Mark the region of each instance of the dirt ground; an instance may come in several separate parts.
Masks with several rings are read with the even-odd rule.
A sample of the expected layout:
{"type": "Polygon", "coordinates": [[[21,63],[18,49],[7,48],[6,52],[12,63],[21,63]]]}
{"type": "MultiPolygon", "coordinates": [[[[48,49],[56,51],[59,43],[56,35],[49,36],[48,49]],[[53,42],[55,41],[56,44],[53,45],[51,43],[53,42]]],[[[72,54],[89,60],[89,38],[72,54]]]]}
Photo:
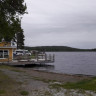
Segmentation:
{"type": "Polygon", "coordinates": [[[34,77],[38,77],[46,80],[53,80],[66,83],[67,82],[77,82],[84,79],[89,79],[90,77],[82,75],[72,75],[64,74],[49,72],[41,71],[29,69],[24,68],[26,69],[20,69],[26,71],[26,73],[27,73],[34,77]]]}
{"type": "MultiPolygon", "coordinates": [[[[10,67],[12,68],[0,68],[0,69],[3,73],[7,75],[11,78],[15,80],[17,82],[19,82],[20,86],[22,89],[23,90],[29,93],[24,96],[95,96],[96,96],[96,94],[93,92],[85,91],[84,93],[80,92],[82,93],[79,92],[78,94],[78,90],[75,90],[71,89],[73,90],[65,89],[61,89],[63,88],[57,89],[51,88],[49,85],[53,83],[55,84],[62,83],[71,82],[75,82],[85,79],[90,79],[90,77],[86,76],[84,76],[71,75],[63,74],[54,73],[50,72],[38,71],[35,70],[23,68],[14,68],[10,67]]],[[[23,96],[24,94],[22,95],[21,93],[20,96],[23,96]]],[[[2,95],[0,95],[0,96],[4,96],[2,95]]],[[[15,95],[18,96],[20,95],[15,95]]]]}

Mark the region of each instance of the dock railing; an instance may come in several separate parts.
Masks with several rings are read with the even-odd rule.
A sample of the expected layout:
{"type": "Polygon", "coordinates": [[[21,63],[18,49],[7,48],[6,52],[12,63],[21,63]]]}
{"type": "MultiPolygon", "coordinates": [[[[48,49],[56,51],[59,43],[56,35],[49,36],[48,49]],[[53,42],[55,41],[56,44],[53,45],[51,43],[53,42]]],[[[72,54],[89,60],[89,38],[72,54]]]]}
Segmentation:
{"type": "Polygon", "coordinates": [[[49,55],[45,53],[44,54],[40,54],[30,55],[14,55],[13,57],[13,61],[19,61],[17,62],[21,61],[26,62],[24,61],[37,62],[43,62],[48,63],[56,61],[55,60],[55,55],[53,54],[54,55],[50,54],[49,55]]]}

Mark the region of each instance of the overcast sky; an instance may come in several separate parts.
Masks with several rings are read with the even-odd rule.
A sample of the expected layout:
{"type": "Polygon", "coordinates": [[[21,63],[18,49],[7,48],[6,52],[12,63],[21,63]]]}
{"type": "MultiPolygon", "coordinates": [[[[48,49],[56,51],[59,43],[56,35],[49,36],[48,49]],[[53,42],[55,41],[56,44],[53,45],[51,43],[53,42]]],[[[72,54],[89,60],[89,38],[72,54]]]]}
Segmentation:
{"type": "Polygon", "coordinates": [[[28,46],[44,46],[49,45],[49,46],[53,45],[67,46],[79,48],[96,48],[96,0],[25,0],[27,7],[28,14],[24,15],[22,21],[22,28],[24,29],[25,39],[25,45],[28,46]]]}

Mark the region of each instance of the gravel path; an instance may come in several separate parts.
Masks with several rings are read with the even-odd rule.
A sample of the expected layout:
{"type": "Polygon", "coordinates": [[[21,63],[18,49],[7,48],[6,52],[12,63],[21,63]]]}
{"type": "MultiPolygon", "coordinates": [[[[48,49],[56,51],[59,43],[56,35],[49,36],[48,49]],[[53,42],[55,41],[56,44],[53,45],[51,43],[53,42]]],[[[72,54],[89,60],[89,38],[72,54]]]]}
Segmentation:
{"type": "Polygon", "coordinates": [[[31,75],[31,76],[36,77],[42,78],[48,80],[56,80],[57,81],[66,83],[67,82],[77,82],[81,80],[87,79],[91,78],[88,76],[78,75],[74,75],[62,74],[58,73],[48,72],[43,71],[33,70],[30,68],[21,68],[21,70],[27,71],[25,72],[31,75]]]}
{"type": "Polygon", "coordinates": [[[34,80],[33,77],[24,72],[16,72],[6,69],[0,69],[1,70],[11,78],[15,80],[21,84],[23,90],[25,90],[29,92],[29,95],[27,96],[38,96],[40,95],[36,94],[40,92],[38,91],[43,92],[47,90],[49,90],[48,85],[48,84],[38,80],[34,80]]]}
{"type": "Polygon", "coordinates": [[[52,83],[70,82],[74,82],[79,81],[83,79],[90,78],[87,76],[76,76],[74,75],[60,74],[47,72],[37,71],[29,69],[25,69],[22,68],[18,69],[22,71],[20,73],[19,71],[17,72],[13,70],[5,69],[0,69],[0,70],[6,74],[11,78],[15,80],[20,83],[20,87],[21,86],[23,90],[25,90],[29,92],[29,93],[30,94],[25,96],[96,96],[96,93],[95,92],[87,91],[81,92],[83,91],[76,90],[72,90],[74,89],[70,90],[61,88],[59,90],[57,89],[53,89],[49,87],[49,84],[52,83]],[[44,82],[48,80],[56,80],[53,82],[44,82]]]}

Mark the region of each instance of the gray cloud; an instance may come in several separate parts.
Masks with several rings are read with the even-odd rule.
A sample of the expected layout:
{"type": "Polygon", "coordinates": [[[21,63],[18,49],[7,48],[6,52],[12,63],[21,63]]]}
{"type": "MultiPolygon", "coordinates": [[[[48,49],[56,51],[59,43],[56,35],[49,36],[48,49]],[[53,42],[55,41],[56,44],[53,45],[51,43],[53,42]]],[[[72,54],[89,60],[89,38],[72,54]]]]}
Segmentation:
{"type": "Polygon", "coordinates": [[[22,20],[22,26],[24,30],[25,38],[25,45],[30,46],[34,46],[59,45],[70,46],[80,48],[94,48],[96,47],[95,42],[96,44],[96,37],[95,39],[96,33],[96,10],[95,12],[96,6],[96,1],[94,0],[25,0],[26,4],[27,2],[28,9],[27,9],[29,14],[25,15],[24,16],[22,20]]]}

